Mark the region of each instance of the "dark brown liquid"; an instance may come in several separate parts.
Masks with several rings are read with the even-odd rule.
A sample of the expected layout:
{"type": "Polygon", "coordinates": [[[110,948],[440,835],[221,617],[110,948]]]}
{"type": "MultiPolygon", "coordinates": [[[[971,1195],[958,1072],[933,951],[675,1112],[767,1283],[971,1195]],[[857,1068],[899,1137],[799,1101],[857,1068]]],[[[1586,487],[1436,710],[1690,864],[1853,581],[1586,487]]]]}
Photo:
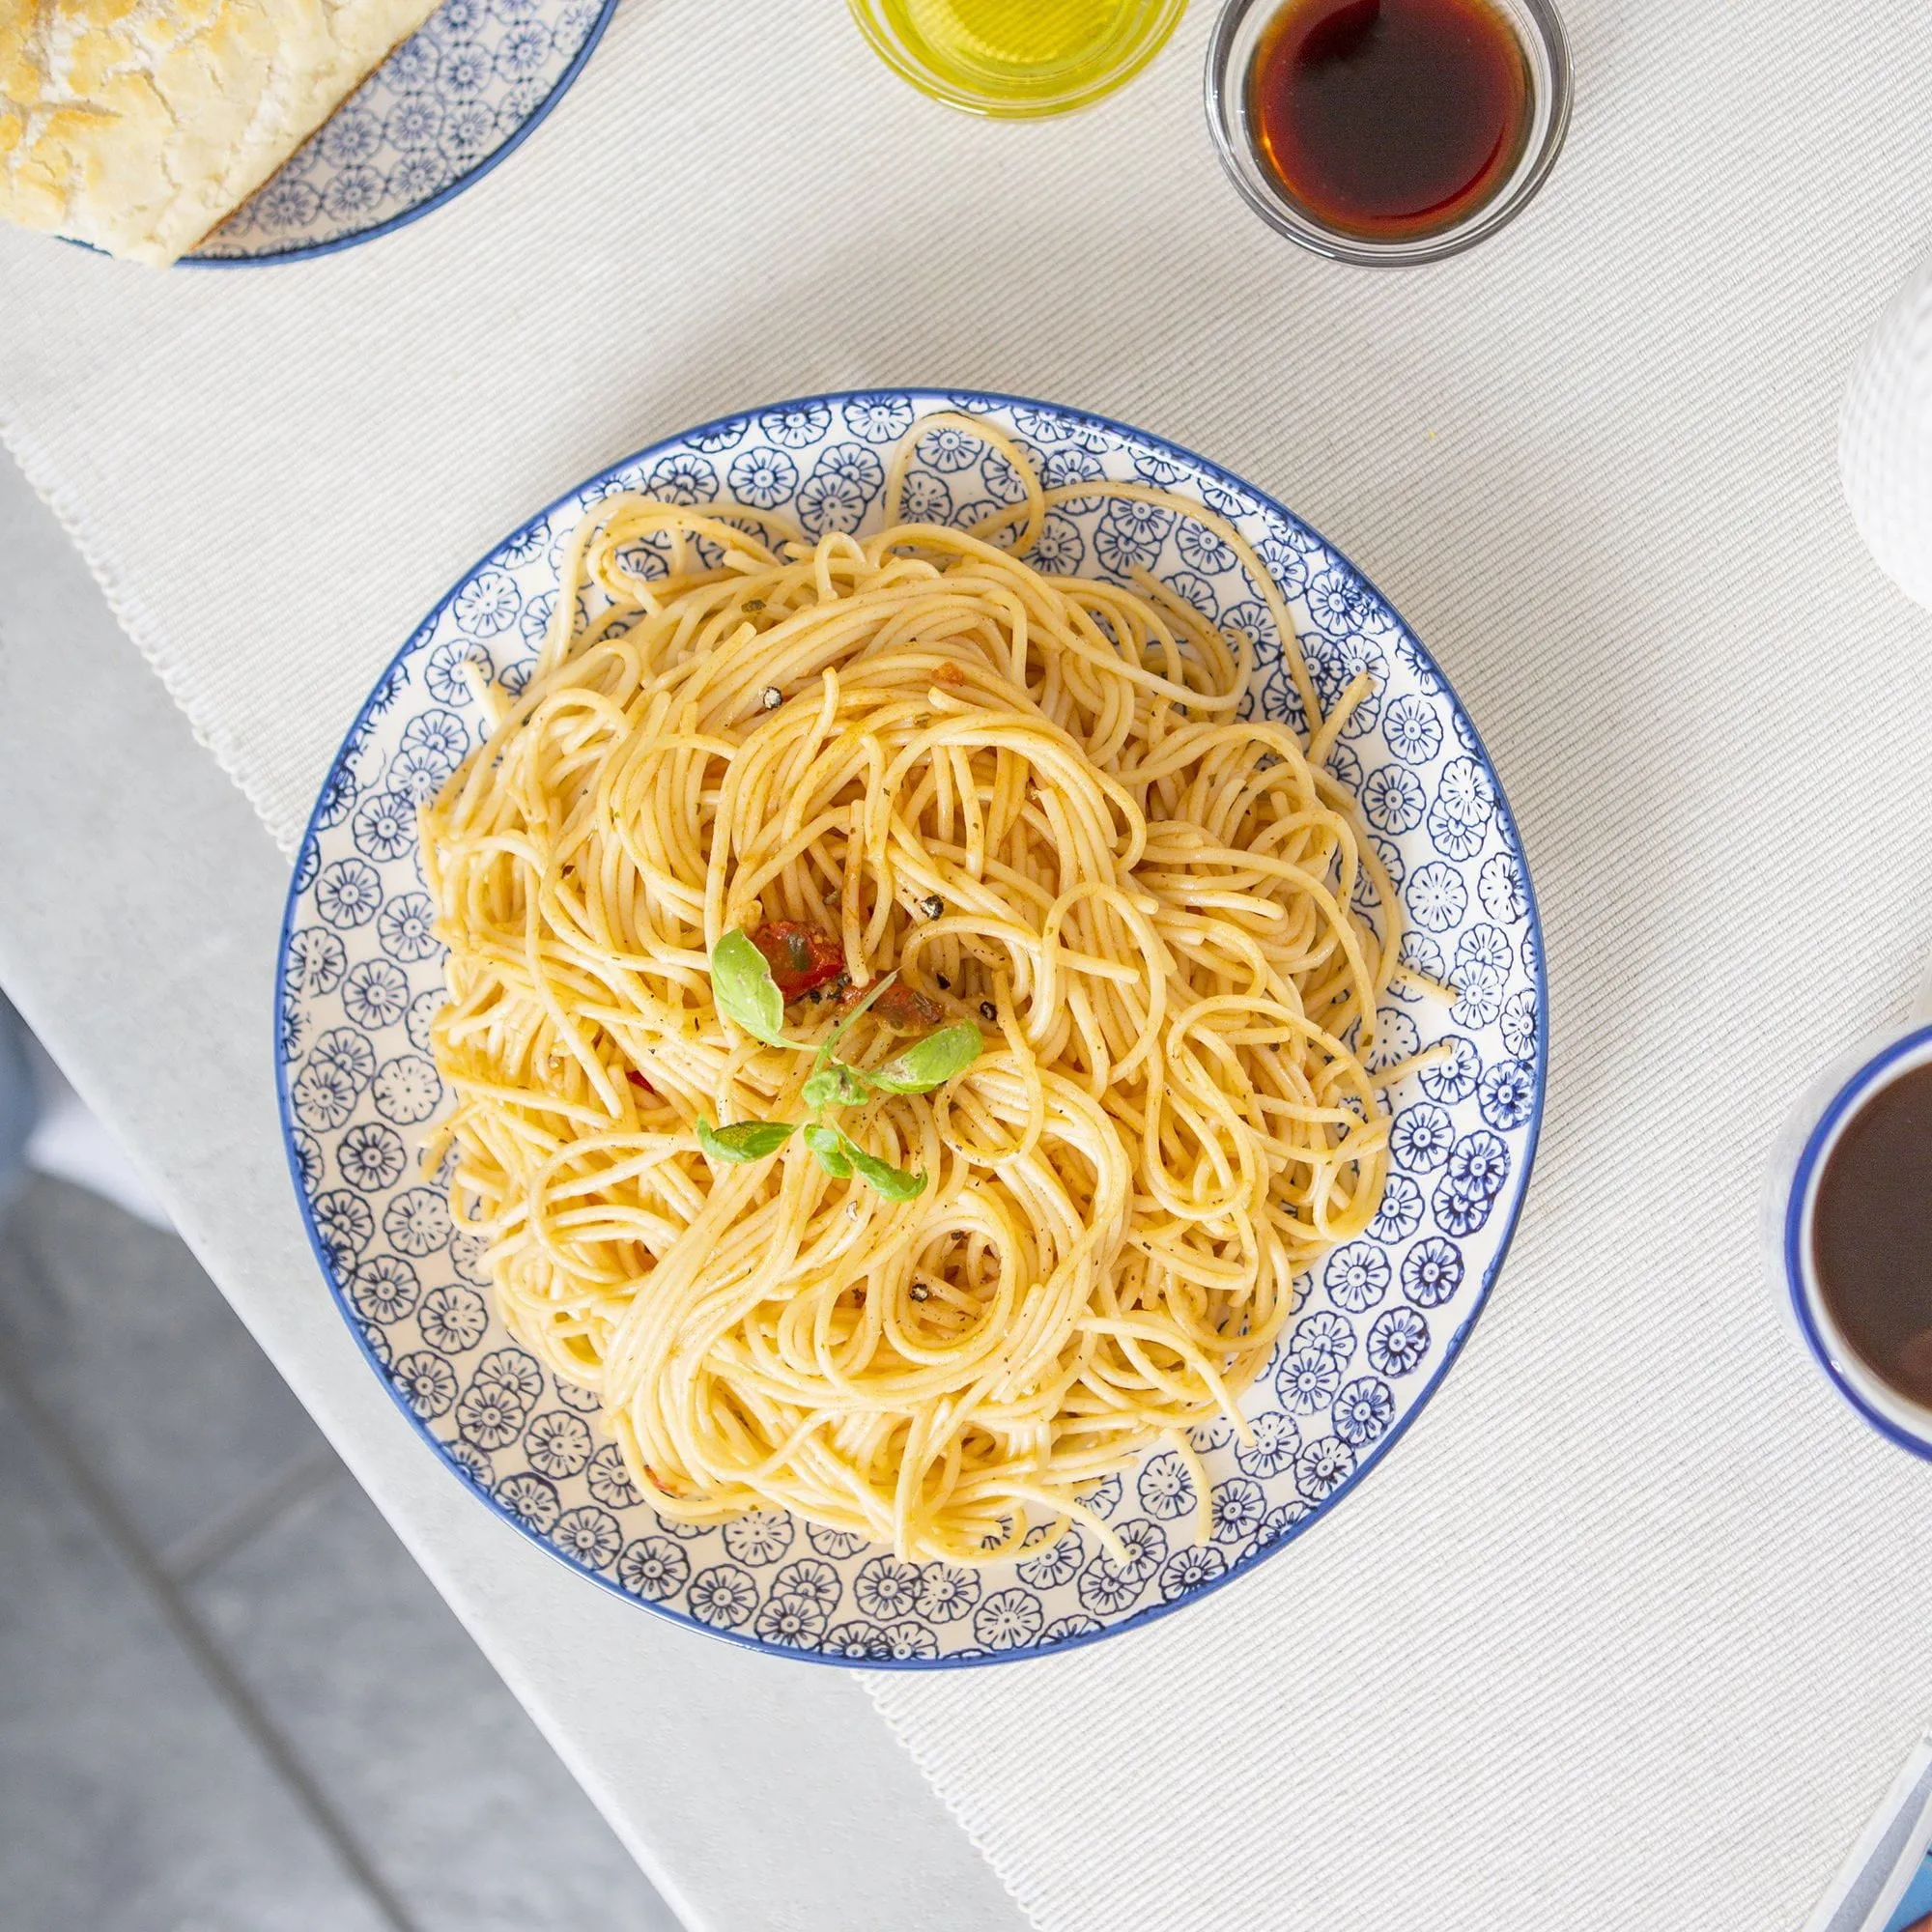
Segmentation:
{"type": "Polygon", "coordinates": [[[1812,1224],[1812,1262],[1825,1305],[1857,1353],[1889,1385],[1913,1401],[1932,1405],[1932,1064],[1913,1069],[1876,1090],[1844,1125],[1817,1182],[1812,1224]]]}
{"type": "Polygon", "coordinates": [[[1250,113],[1265,162],[1289,195],[1324,226],[1368,239],[1413,239],[1448,228],[1495,191],[1508,177],[1522,149],[1529,117],[1529,76],[1514,28],[1487,0],[1289,0],[1264,33],[1250,75],[1250,113]]]}

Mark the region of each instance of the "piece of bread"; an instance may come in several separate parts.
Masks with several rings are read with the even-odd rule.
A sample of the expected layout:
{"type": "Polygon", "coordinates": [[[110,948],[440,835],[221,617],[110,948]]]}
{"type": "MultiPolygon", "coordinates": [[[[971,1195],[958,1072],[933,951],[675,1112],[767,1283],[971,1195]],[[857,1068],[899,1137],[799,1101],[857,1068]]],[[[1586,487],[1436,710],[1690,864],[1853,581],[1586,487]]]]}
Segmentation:
{"type": "Polygon", "coordinates": [[[187,251],[266,181],[385,56],[434,11],[438,0],[0,0],[0,218],[86,242],[115,255],[164,266],[187,251]]]}

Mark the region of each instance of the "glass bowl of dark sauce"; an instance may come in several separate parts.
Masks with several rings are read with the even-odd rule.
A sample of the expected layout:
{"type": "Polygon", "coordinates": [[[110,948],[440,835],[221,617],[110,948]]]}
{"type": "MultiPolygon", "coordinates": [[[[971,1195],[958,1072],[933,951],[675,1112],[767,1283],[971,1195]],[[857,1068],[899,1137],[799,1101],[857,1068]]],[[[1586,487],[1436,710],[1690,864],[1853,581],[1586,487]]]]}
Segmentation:
{"type": "Polygon", "coordinates": [[[1210,41],[1207,73],[1207,111],[1223,164],[1247,202],[1277,230],[1320,254],[1362,265],[1412,266],[1459,252],[1501,227],[1527,203],[1552,168],[1568,127],[1572,83],[1567,36],[1548,0],[1229,0],[1210,41]]]}

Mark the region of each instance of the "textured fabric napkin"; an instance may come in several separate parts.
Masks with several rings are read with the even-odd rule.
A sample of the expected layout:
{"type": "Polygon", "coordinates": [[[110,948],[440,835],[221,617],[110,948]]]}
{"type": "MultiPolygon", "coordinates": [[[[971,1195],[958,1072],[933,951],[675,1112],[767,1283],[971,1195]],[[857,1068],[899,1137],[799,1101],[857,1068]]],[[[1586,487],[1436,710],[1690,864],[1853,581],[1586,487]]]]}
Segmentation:
{"type": "Polygon", "coordinates": [[[1055,1932],[1227,1932],[1227,1928],[1750,1928],[1798,1922],[1932,1709],[1932,1472],[1864,1431],[1786,1335],[1759,1261],[1758,1206],[1768,1141],[1816,1066],[1903,1004],[1931,940],[1932,623],[1889,589],[1858,547],[1834,487],[1833,414],[1852,351],[1932,229],[1932,18],[1916,3],[1570,0],[1579,97],[1568,153],[1531,211],[1467,258],[1404,274],[1340,270],[1272,238],[1219,178],[1198,106],[1205,4],[1145,78],[1090,114],[1034,128],[980,124],[927,104],[875,65],[834,2],[629,0],[576,92],[513,161],[430,218],[370,246],[293,269],[156,274],[0,235],[0,430],[84,545],[132,633],[280,838],[293,840],[339,734],[382,664],[466,563],[557,491],[631,447],[737,407],[834,385],[934,381],[1029,392],[1119,415],[1203,450],[1288,499],[1359,560],[1436,651],[1486,733],[1522,824],[1548,926],[1555,1053],[1544,1153],[1517,1249],[1471,1346],[1407,1440],[1344,1508],[1248,1579],[1139,1635],[999,1670],[874,1679],[878,1703],[1037,1921],[1055,1932]]]}

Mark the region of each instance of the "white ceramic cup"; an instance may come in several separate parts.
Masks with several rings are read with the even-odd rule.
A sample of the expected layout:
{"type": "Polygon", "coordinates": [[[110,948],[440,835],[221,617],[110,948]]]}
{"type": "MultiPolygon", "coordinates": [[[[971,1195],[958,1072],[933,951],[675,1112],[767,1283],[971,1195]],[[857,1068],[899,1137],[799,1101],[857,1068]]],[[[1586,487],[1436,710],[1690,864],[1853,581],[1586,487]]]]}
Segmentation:
{"type": "Polygon", "coordinates": [[[1806,1091],[1780,1137],[1774,1156],[1764,1230],[1768,1264],[1775,1284],[1804,1343],[1839,1392],[1871,1425],[1899,1445],[1932,1461],[1932,1409],[1899,1393],[1878,1376],[1853,1349],[1823,1299],[1813,1264],[1812,1224],[1819,1179],[1846,1124],[1871,1096],[1894,1079],[1932,1061],[1932,974],[1903,1025],[1866,1038],[1830,1065],[1806,1091]]]}

